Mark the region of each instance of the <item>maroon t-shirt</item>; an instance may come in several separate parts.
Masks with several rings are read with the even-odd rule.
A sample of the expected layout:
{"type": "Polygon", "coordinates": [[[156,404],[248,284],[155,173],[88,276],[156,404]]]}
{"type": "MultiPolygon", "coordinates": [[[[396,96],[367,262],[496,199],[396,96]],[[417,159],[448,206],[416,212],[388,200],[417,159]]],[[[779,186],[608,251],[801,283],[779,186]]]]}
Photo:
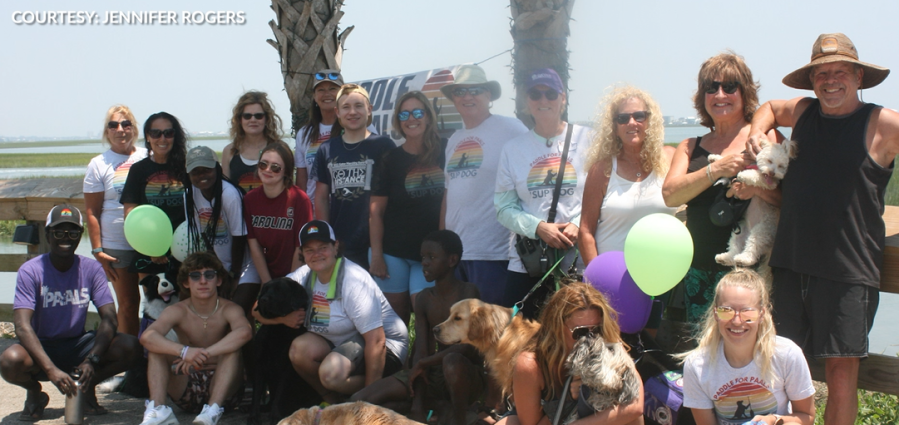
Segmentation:
{"type": "Polygon", "coordinates": [[[256,239],[262,249],[272,279],[285,276],[292,271],[292,260],[295,250],[299,245],[298,237],[300,228],[312,220],[312,205],[307,195],[298,186],[292,185],[272,200],[265,195],[263,187],[258,187],[250,191],[244,198],[244,217],[247,228],[247,239],[256,239]]]}

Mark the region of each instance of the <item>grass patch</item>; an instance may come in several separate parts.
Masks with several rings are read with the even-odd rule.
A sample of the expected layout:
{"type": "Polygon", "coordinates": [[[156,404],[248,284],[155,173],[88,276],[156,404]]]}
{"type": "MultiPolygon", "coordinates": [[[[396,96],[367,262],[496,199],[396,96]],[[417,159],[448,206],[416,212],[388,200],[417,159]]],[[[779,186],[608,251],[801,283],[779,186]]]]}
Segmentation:
{"type": "Polygon", "coordinates": [[[894,172],[886,188],[885,193],[885,204],[888,205],[895,206],[899,205],[899,173],[894,172]]]}
{"type": "Polygon", "coordinates": [[[25,220],[2,220],[0,223],[0,236],[13,236],[16,226],[20,224],[25,224],[25,220]]]}
{"type": "Polygon", "coordinates": [[[46,153],[44,154],[6,154],[0,155],[0,168],[18,168],[41,167],[60,167],[87,166],[91,159],[98,155],[95,153],[46,153]]]}

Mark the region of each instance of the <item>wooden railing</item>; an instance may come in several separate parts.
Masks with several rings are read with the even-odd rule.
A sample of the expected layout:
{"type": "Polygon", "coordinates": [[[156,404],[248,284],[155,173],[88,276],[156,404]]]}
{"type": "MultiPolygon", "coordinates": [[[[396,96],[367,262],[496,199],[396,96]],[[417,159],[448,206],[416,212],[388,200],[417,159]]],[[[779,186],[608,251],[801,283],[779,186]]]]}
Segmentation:
{"type": "MultiPolygon", "coordinates": [[[[39,226],[41,238],[41,246],[29,246],[27,254],[10,254],[0,255],[0,271],[15,272],[24,261],[48,250],[44,236],[44,225],[47,213],[55,205],[67,202],[84,211],[84,203],[82,189],[82,178],[45,178],[43,179],[11,180],[0,180],[0,220],[26,220],[39,226]]],[[[859,388],[892,394],[899,395],[899,357],[870,353],[868,359],[861,362],[859,374],[859,388]]],[[[881,279],[881,292],[899,293],[899,207],[887,207],[883,217],[886,227],[886,247],[881,279]]],[[[814,380],[824,381],[824,372],[823,361],[811,360],[810,366],[814,380]]],[[[10,320],[1,317],[0,320],[10,320]]]]}

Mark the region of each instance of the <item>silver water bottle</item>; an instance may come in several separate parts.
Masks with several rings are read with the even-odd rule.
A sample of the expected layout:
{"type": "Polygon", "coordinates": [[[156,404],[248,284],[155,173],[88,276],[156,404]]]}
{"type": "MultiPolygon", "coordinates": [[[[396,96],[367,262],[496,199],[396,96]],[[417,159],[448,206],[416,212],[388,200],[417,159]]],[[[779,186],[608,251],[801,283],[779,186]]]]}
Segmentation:
{"type": "Polygon", "coordinates": [[[64,420],[66,424],[75,425],[80,425],[83,423],[84,413],[84,397],[79,380],[81,376],[81,369],[75,368],[71,374],[71,378],[75,381],[75,396],[66,396],[64,420]]]}

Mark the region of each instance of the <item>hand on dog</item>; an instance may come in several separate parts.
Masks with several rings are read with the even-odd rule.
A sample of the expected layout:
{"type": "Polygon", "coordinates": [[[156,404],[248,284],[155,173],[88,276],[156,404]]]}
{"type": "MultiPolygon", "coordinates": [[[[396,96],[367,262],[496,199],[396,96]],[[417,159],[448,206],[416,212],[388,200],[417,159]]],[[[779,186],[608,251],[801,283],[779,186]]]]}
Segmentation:
{"type": "Polygon", "coordinates": [[[536,235],[551,247],[558,249],[567,249],[573,246],[576,242],[577,229],[575,226],[574,234],[574,238],[571,237],[570,232],[564,232],[569,225],[574,226],[569,223],[547,223],[542,221],[537,225],[536,235]]]}
{"type": "Polygon", "coordinates": [[[300,328],[304,323],[306,313],[305,309],[299,309],[280,318],[279,317],[278,322],[291,328],[296,329],[300,328]]]}
{"type": "Polygon", "coordinates": [[[580,392],[580,388],[582,384],[582,380],[579,376],[575,376],[572,380],[570,388],[570,395],[573,400],[577,400],[579,396],[580,392]]]}
{"type": "Polygon", "coordinates": [[[753,162],[746,153],[741,153],[739,154],[732,154],[723,157],[710,164],[712,179],[715,180],[722,177],[734,177],[748,165],[749,165],[753,162]]]}
{"type": "Polygon", "coordinates": [[[735,181],[729,189],[726,194],[727,197],[736,197],[737,199],[744,200],[753,198],[756,194],[757,188],[745,184],[739,181],[735,181]]]}
{"type": "Polygon", "coordinates": [[[748,157],[751,161],[755,161],[757,154],[762,150],[761,144],[761,140],[766,138],[766,134],[759,132],[749,136],[746,142],[745,147],[745,151],[748,157]]]}

